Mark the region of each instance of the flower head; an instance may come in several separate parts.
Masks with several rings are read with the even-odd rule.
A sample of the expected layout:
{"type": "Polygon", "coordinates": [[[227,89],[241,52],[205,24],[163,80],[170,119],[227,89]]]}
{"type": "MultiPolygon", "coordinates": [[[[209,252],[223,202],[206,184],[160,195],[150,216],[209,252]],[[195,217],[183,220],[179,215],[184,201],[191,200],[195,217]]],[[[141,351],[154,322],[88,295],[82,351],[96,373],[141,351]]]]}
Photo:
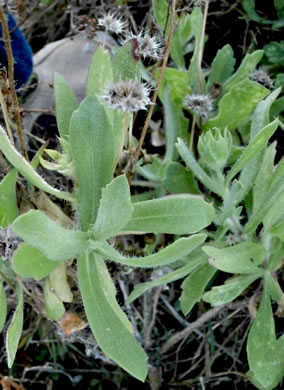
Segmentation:
{"type": "Polygon", "coordinates": [[[151,104],[151,100],[149,98],[150,89],[147,85],[143,83],[139,83],[134,80],[122,80],[110,85],[104,92],[103,97],[111,109],[117,109],[124,112],[135,112],[141,110],[146,110],[147,105],[151,104]]]}
{"type": "Polygon", "coordinates": [[[250,79],[254,81],[258,82],[266,87],[270,89],[273,89],[274,87],[274,83],[273,81],[265,70],[261,68],[257,69],[251,74],[250,79]]]}
{"type": "Polygon", "coordinates": [[[190,95],[186,95],[186,97],[184,101],[184,104],[187,108],[191,109],[194,113],[200,115],[203,120],[206,120],[209,113],[213,108],[213,100],[209,95],[197,94],[194,94],[190,95]]]}
{"type": "Polygon", "coordinates": [[[126,26],[126,22],[121,19],[123,18],[117,18],[115,15],[115,13],[107,12],[109,13],[104,15],[100,18],[98,18],[98,25],[103,27],[106,29],[104,30],[110,31],[114,33],[119,34],[123,33],[125,26],[126,26]]]}
{"type": "Polygon", "coordinates": [[[155,35],[151,36],[148,30],[142,30],[137,35],[130,32],[126,35],[124,40],[121,41],[122,44],[126,44],[128,42],[133,39],[136,39],[138,43],[138,47],[139,55],[143,57],[145,59],[146,57],[151,58],[155,60],[157,60],[162,57],[164,45],[163,44],[162,39],[156,36],[155,35]]]}

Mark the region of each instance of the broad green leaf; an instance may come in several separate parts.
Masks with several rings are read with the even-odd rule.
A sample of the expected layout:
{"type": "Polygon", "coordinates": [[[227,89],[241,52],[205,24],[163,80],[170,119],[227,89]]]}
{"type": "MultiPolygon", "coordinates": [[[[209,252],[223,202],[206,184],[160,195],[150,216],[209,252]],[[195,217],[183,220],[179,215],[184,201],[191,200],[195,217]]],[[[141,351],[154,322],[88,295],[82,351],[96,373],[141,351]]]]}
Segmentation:
{"type": "Polygon", "coordinates": [[[63,263],[57,264],[57,268],[50,273],[49,276],[49,280],[51,289],[62,302],[72,303],[73,299],[73,295],[67,279],[67,270],[66,268],[67,266],[65,262],[63,263]]]}
{"type": "Polygon", "coordinates": [[[187,264],[171,272],[170,272],[163,276],[151,281],[139,284],[135,287],[129,296],[126,303],[128,304],[132,302],[147,291],[152,288],[172,282],[180,279],[184,277],[194,270],[197,267],[202,264],[207,260],[202,256],[196,256],[188,259],[187,264]]]}
{"type": "Polygon", "coordinates": [[[282,263],[284,250],[284,242],[275,237],[272,237],[270,243],[270,248],[274,248],[273,249],[270,253],[270,257],[269,257],[265,267],[265,269],[271,272],[275,272],[277,270],[282,267],[282,263]]]}
{"type": "MultiPolygon", "coordinates": [[[[159,97],[163,102],[164,91],[165,87],[168,87],[169,92],[171,99],[178,107],[182,107],[186,94],[191,92],[190,85],[189,87],[188,73],[187,71],[179,70],[180,69],[166,67],[164,72],[159,91],[159,97]]],[[[159,68],[156,73],[156,80],[158,79],[160,72],[159,68]]]]}
{"type": "Polygon", "coordinates": [[[55,196],[60,199],[64,199],[70,201],[74,200],[73,196],[68,192],[60,191],[49,185],[33,168],[20,154],[11,143],[6,133],[0,125],[0,149],[3,153],[12,166],[14,166],[20,174],[26,178],[30,183],[43,191],[55,196]]]}
{"type": "Polygon", "coordinates": [[[230,279],[226,281],[224,285],[214,287],[209,291],[204,294],[202,298],[205,302],[209,302],[213,306],[217,306],[223,304],[228,303],[232,301],[240,295],[246,288],[263,274],[262,270],[258,270],[258,271],[252,274],[247,275],[243,275],[236,277],[230,279]]]}
{"type": "Polygon", "coordinates": [[[166,0],[153,0],[152,3],[153,13],[156,20],[161,30],[161,31],[165,32],[165,38],[167,38],[169,33],[169,17],[168,19],[169,6],[166,0]]]}
{"type": "Polygon", "coordinates": [[[212,246],[203,246],[202,249],[210,258],[209,263],[214,267],[222,271],[230,273],[237,273],[243,274],[255,272],[258,270],[257,266],[261,264],[264,260],[266,256],[266,249],[260,245],[249,241],[247,241],[235,245],[223,248],[216,248],[212,246]]]}
{"type": "Polygon", "coordinates": [[[136,53],[137,49],[136,45],[137,43],[136,41],[132,41],[119,48],[119,49],[112,59],[112,63],[113,81],[116,82],[120,80],[134,79],[140,82],[140,58],[138,58],[136,53]]]}
{"type": "Polygon", "coordinates": [[[278,208],[279,201],[283,200],[284,178],[284,161],[280,161],[277,166],[271,180],[269,187],[266,189],[266,193],[262,203],[259,209],[257,209],[253,212],[244,228],[244,232],[247,233],[253,231],[258,225],[260,222],[264,221],[265,230],[269,230],[273,222],[273,218],[269,221],[265,221],[265,217],[271,211],[275,212],[275,206],[277,209],[279,215],[283,215],[282,210],[278,208]]]}
{"type": "Polygon", "coordinates": [[[105,354],[117,363],[124,369],[139,380],[144,381],[147,374],[147,356],[130,331],[128,326],[125,325],[125,315],[117,305],[115,311],[110,301],[113,296],[113,291],[108,288],[110,287],[105,285],[103,278],[105,271],[101,274],[102,269],[105,270],[105,266],[100,256],[86,253],[78,258],[78,271],[79,283],[85,309],[90,327],[99,346],[105,354]]]}
{"type": "Polygon", "coordinates": [[[161,160],[154,156],[150,158],[152,160],[150,164],[146,164],[142,166],[138,163],[136,166],[136,172],[140,175],[147,179],[149,181],[157,182],[157,183],[161,182],[161,181],[163,177],[163,172],[164,166],[161,160]]]}
{"type": "Polygon", "coordinates": [[[12,320],[8,328],[6,335],[6,341],[7,363],[10,369],[13,365],[21,335],[23,326],[23,308],[24,304],[23,297],[23,290],[19,285],[17,288],[18,302],[17,307],[13,315],[12,320]]]}
{"type": "Polygon", "coordinates": [[[247,344],[247,351],[249,366],[254,376],[261,385],[270,389],[274,388],[275,384],[275,380],[279,378],[279,373],[281,373],[282,369],[280,365],[280,360],[278,347],[275,332],[275,327],[271,305],[270,296],[266,283],[265,282],[261,300],[256,317],[249,332],[247,344]]]}
{"type": "Polygon", "coordinates": [[[228,44],[221,49],[219,49],[212,63],[211,68],[210,74],[208,78],[207,85],[207,90],[210,90],[210,87],[215,83],[223,84],[231,75],[233,73],[236,60],[235,61],[233,50],[231,46],[228,44]]]}
{"type": "Polygon", "coordinates": [[[72,89],[65,79],[59,74],[55,72],[54,79],[55,96],[56,108],[56,114],[57,124],[60,136],[65,139],[68,140],[70,122],[73,111],[77,109],[78,105],[76,98],[72,89]]]}
{"type": "Polygon", "coordinates": [[[204,242],[207,236],[206,234],[198,234],[185,238],[179,238],[173,243],[162,249],[158,252],[144,257],[128,257],[124,256],[108,244],[105,242],[95,241],[93,248],[96,253],[98,253],[105,258],[114,261],[130,266],[139,267],[155,267],[167,265],[176,261],[180,259],[186,255],[191,252],[199,246],[204,242]]]}
{"type": "Polygon", "coordinates": [[[100,46],[99,46],[96,51],[92,59],[89,69],[87,85],[87,95],[95,95],[102,96],[105,88],[111,83],[113,78],[112,75],[112,69],[109,52],[105,50],[100,46]]]}
{"type": "Polygon", "coordinates": [[[0,278],[0,332],[1,332],[5,324],[7,315],[7,303],[5,291],[3,286],[3,282],[0,278]]]}
{"type": "Polygon", "coordinates": [[[74,160],[76,173],[79,185],[79,207],[81,228],[85,231],[95,222],[101,196],[102,188],[112,180],[114,165],[115,153],[112,135],[112,129],[104,109],[95,96],[88,96],[81,104],[79,108],[73,113],[70,128],[70,143],[74,160]]]}
{"type": "Polygon", "coordinates": [[[213,220],[215,216],[214,208],[200,197],[192,195],[183,194],[179,194],[141,202],[134,204],[134,211],[130,220],[123,229],[123,231],[140,232],[168,233],[177,234],[187,234],[196,233],[210,224],[213,220]]]}
{"type": "Polygon", "coordinates": [[[15,272],[19,275],[24,278],[33,278],[36,280],[40,280],[45,277],[49,275],[52,271],[58,267],[58,263],[55,262],[49,259],[38,249],[26,243],[21,243],[16,250],[13,255],[12,262],[12,267],[15,272]]]}
{"type": "Polygon", "coordinates": [[[16,194],[16,188],[17,172],[14,168],[4,177],[0,184],[0,226],[4,228],[11,224],[18,215],[17,201],[16,194]]]}
{"type": "Polygon", "coordinates": [[[215,269],[209,265],[205,264],[196,270],[186,278],[183,282],[181,286],[183,290],[180,299],[180,303],[182,311],[185,316],[189,314],[195,303],[199,302],[201,298],[208,283],[213,276],[216,272],[216,269],[215,269]]]}
{"type": "Polygon", "coordinates": [[[179,138],[177,144],[176,142],[176,147],[182,159],[183,159],[187,166],[200,181],[202,183],[211,191],[221,196],[223,196],[223,189],[219,186],[217,182],[207,175],[207,174],[200,166],[196,160],[186,144],[179,138]]]}
{"type": "Polygon", "coordinates": [[[194,180],[192,173],[182,165],[176,162],[171,162],[167,167],[165,173],[163,184],[170,193],[175,194],[181,193],[200,194],[200,192],[194,180]]]}
{"type": "Polygon", "coordinates": [[[185,118],[183,114],[180,106],[173,102],[169,92],[169,90],[166,85],[163,92],[163,100],[165,120],[166,142],[166,148],[165,161],[171,160],[177,160],[177,152],[175,148],[175,143],[179,137],[185,140],[186,138],[188,126],[188,119],[185,118]]]}
{"type": "Polygon", "coordinates": [[[133,209],[131,201],[130,190],[125,174],[114,179],[103,189],[97,216],[96,222],[92,228],[93,231],[97,240],[106,239],[116,235],[126,224],[132,215],[133,209]]]}
{"type": "Polygon", "coordinates": [[[252,53],[246,55],[241,64],[237,70],[232,76],[232,77],[225,82],[224,87],[225,91],[227,91],[237,84],[239,82],[249,77],[255,68],[256,66],[260,61],[263,55],[263,50],[257,50],[252,53]]]}
{"type": "Polygon", "coordinates": [[[40,211],[30,210],[30,211],[18,217],[11,226],[13,231],[26,242],[38,249],[47,257],[51,260],[58,261],[67,260],[76,256],[86,250],[88,237],[87,233],[64,228],[55,222],[40,211]]]}
{"type": "Polygon", "coordinates": [[[276,301],[280,301],[281,297],[281,290],[279,285],[277,281],[273,278],[272,274],[268,271],[266,271],[264,275],[265,281],[267,287],[267,291],[270,295],[272,300],[276,301]]]}
{"type": "Polygon", "coordinates": [[[278,224],[273,226],[270,230],[270,234],[278,238],[282,241],[284,241],[284,223],[280,223],[278,224]]]}
{"type": "Polygon", "coordinates": [[[269,90],[256,82],[244,79],[231,87],[227,93],[222,97],[218,104],[219,110],[217,116],[208,120],[203,126],[204,130],[208,130],[214,127],[218,127],[222,129],[227,128],[233,130],[243,123],[254,110],[260,101],[269,94],[269,90]]]}
{"type": "Polygon", "coordinates": [[[201,92],[199,84],[197,75],[198,69],[198,61],[199,51],[202,50],[203,52],[203,46],[200,50],[200,43],[202,31],[203,17],[201,7],[194,7],[194,8],[190,15],[190,19],[193,33],[195,41],[195,46],[193,55],[191,59],[188,71],[189,83],[191,85],[193,92],[197,93],[201,92]]]}
{"type": "Polygon", "coordinates": [[[49,279],[47,278],[45,279],[44,288],[44,301],[46,314],[48,319],[56,321],[60,320],[63,316],[65,312],[65,308],[62,302],[58,297],[53,290],[50,285],[49,279]]]}
{"type": "Polygon", "coordinates": [[[244,168],[249,161],[261,150],[265,147],[269,139],[275,132],[278,126],[279,120],[275,119],[274,121],[267,125],[260,131],[257,134],[252,140],[247,147],[244,152],[231,169],[228,173],[225,182],[228,184],[237,173],[244,168]]]}

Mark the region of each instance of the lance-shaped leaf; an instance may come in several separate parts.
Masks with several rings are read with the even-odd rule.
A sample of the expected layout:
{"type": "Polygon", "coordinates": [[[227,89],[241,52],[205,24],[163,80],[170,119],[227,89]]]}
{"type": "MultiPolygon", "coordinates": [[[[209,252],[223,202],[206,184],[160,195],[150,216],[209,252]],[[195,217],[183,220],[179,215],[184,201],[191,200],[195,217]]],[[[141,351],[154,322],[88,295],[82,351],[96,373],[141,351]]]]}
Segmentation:
{"type": "Polygon", "coordinates": [[[57,268],[52,272],[50,273],[49,278],[50,285],[52,290],[62,302],[66,302],[70,303],[73,299],[73,295],[67,279],[67,265],[64,261],[63,263],[57,264],[57,268]]]}
{"type": "Polygon", "coordinates": [[[60,320],[63,316],[65,312],[65,308],[64,305],[60,299],[53,290],[50,285],[49,279],[47,278],[45,279],[44,288],[44,301],[46,314],[49,320],[60,320]]]}
{"type": "Polygon", "coordinates": [[[72,115],[70,127],[70,143],[74,160],[76,173],[79,185],[79,207],[81,228],[85,231],[95,222],[101,196],[102,188],[112,180],[114,165],[115,153],[112,134],[112,129],[104,109],[96,96],[88,96],[80,105],[80,107],[72,115]]]}
{"type": "Polygon", "coordinates": [[[101,96],[106,86],[111,83],[113,78],[112,73],[112,68],[109,53],[100,46],[99,46],[96,51],[92,59],[89,69],[87,85],[87,95],[96,95],[101,96]]]}
{"type": "Polygon", "coordinates": [[[270,296],[265,280],[264,281],[264,287],[261,300],[256,317],[249,332],[247,344],[247,353],[250,370],[256,379],[264,388],[271,389],[275,387],[275,379],[277,381],[282,370],[277,342],[275,332],[275,327],[271,305],[270,296]]]}
{"type": "Polygon", "coordinates": [[[211,68],[210,74],[208,78],[207,87],[207,91],[214,83],[218,83],[222,84],[230,77],[234,70],[234,66],[236,61],[234,55],[232,47],[228,44],[218,51],[212,63],[211,68]]]}
{"type": "Polygon", "coordinates": [[[24,306],[23,297],[23,290],[19,285],[17,288],[18,302],[17,307],[13,315],[12,320],[7,331],[6,338],[6,349],[7,353],[8,367],[11,368],[14,362],[23,327],[23,304],[24,306]]]}
{"type": "Polygon", "coordinates": [[[7,312],[7,303],[5,291],[3,286],[3,282],[0,278],[0,332],[1,332],[4,326],[6,320],[7,312]]]}
{"type": "Polygon", "coordinates": [[[58,267],[58,263],[53,261],[49,259],[38,249],[26,243],[21,243],[13,255],[12,262],[12,266],[15,272],[19,275],[24,278],[33,278],[36,280],[40,280],[50,274],[54,269],[58,267]]]}
{"type": "Polygon", "coordinates": [[[182,311],[185,316],[189,313],[195,304],[195,303],[199,302],[208,283],[215,273],[216,273],[216,269],[215,269],[209,265],[205,264],[199,268],[186,278],[183,282],[181,286],[183,291],[180,299],[180,303],[182,311]]]}
{"type": "Polygon", "coordinates": [[[87,233],[76,231],[69,229],[65,229],[41,212],[39,211],[32,210],[17,218],[11,226],[13,231],[26,242],[38,249],[47,257],[51,260],[58,261],[63,261],[75,257],[84,251],[87,247],[88,237],[87,233]]]}
{"type": "Polygon", "coordinates": [[[116,250],[107,243],[106,242],[96,241],[93,244],[94,250],[105,258],[114,261],[127,265],[137,267],[156,267],[170,264],[180,259],[195,249],[202,244],[205,240],[207,236],[206,234],[197,234],[190,237],[177,239],[174,243],[169,245],[158,252],[154,254],[143,257],[127,257],[122,255],[116,250]]]}
{"type": "Polygon", "coordinates": [[[113,290],[108,283],[106,284],[104,280],[106,274],[105,265],[101,257],[87,252],[78,259],[78,271],[79,283],[84,305],[89,323],[89,324],[98,344],[104,353],[137,379],[144,381],[147,374],[147,357],[144,351],[126,325],[126,320],[125,315],[119,307],[113,295],[113,290]]]}
{"type": "Polygon", "coordinates": [[[95,238],[99,240],[108,238],[115,235],[124,227],[132,215],[133,209],[131,198],[129,185],[125,175],[122,175],[112,180],[102,191],[102,195],[95,224],[92,228],[95,234],[95,238]]]}
{"type": "Polygon", "coordinates": [[[181,267],[158,278],[151,281],[139,284],[136,286],[129,296],[127,300],[127,304],[133,301],[150,289],[156,287],[178,280],[184,277],[194,270],[200,265],[204,264],[206,260],[206,256],[199,254],[195,256],[189,256],[187,264],[181,267]]]}
{"type": "Polygon", "coordinates": [[[210,303],[213,306],[224,304],[232,301],[236,298],[252,283],[257,279],[263,275],[263,271],[259,269],[255,273],[247,275],[243,275],[227,280],[224,285],[216,286],[214,287],[203,295],[203,300],[210,303]]]}
{"type": "Polygon", "coordinates": [[[131,218],[122,231],[141,232],[167,233],[178,234],[188,234],[197,232],[209,225],[213,221],[215,214],[213,206],[208,203],[198,196],[184,194],[180,195],[167,196],[162,198],[140,202],[134,204],[134,210],[131,218]]]}
{"type": "Polygon", "coordinates": [[[225,183],[228,184],[235,175],[244,167],[245,167],[248,162],[261,150],[265,147],[269,139],[274,133],[278,126],[280,120],[276,119],[266,126],[260,131],[257,134],[249,144],[241,156],[233,166],[227,175],[225,183]]]}
{"type": "Polygon", "coordinates": [[[238,273],[243,274],[255,272],[257,270],[257,266],[261,264],[264,260],[266,256],[266,249],[260,245],[252,242],[247,241],[231,246],[223,248],[216,248],[212,246],[203,246],[203,250],[210,258],[209,263],[214,267],[225,272],[234,273],[238,273]]]}
{"type": "Polygon", "coordinates": [[[16,188],[17,172],[14,168],[4,177],[0,184],[0,226],[4,227],[4,228],[8,226],[17,217],[18,213],[16,193],[16,188]]]}
{"type": "Polygon", "coordinates": [[[56,106],[56,117],[58,129],[61,137],[68,140],[70,122],[73,111],[78,108],[78,104],[76,98],[72,89],[65,79],[59,74],[55,72],[54,79],[55,96],[56,106]]]}

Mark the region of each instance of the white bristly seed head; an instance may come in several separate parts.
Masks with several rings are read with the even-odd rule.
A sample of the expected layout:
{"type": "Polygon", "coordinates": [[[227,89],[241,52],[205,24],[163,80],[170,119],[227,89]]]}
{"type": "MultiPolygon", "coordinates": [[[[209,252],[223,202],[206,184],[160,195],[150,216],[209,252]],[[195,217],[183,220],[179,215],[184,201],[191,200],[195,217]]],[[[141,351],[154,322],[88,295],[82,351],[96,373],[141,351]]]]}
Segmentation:
{"type": "Polygon", "coordinates": [[[139,55],[144,58],[150,58],[157,61],[158,59],[162,58],[164,49],[164,45],[162,39],[154,35],[151,36],[148,30],[142,30],[137,35],[130,32],[127,34],[123,40],[121,40],[121,44],[123,45],[130,41],[130,40],[135,39],[138,41],[138,47],[139,55]]]}
{"type": "Polygon", "coordinates": [[[122,34],[124,31],[125,26],[126,28],[126,22],[121,18],[116,17],[114,13],[108,12],[108,13],[99,18],[98,19],[98,26],[101,26],[105,28],[105,30],[118,34],[122,34]]]}
{"type": "Polygon", "coordinates": [[[273,89],[274,87],[274,83],[273,81],[265,70],[261,68],[257,69],[251,74],[250,79],[254,81],[258,82],[266,87],[270,89],[273,89]]]}
{"type": "Polygon", "coordinates": [[[191,95],[186,95],[186,97],[184,101],[184,105],[188,108],[192,110],[195,114],[200,115],[203,120],[206,120],[209,113],[209,112],[213,110],[213,100],[209,95],[197,94],[193,94],[191,95]]]}
{"type": "Polygon", "coordinates": [[[134,80],[122,80],[110,85],[104,92],[103,97],[111,109],[116,109],[125,112],[135,112],[141,110],[146,110],[147,105],[151,104],[151,101],[149,97],[150,89],[147,85],[143,83],[139,83],[134,80]]]}

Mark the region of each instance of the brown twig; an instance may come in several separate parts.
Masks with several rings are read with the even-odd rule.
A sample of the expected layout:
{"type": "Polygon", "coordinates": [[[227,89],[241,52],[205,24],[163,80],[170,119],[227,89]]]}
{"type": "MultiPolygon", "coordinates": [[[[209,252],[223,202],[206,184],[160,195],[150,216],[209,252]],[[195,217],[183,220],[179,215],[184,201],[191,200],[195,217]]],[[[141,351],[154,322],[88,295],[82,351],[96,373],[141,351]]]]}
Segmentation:
{"type": "Polygon", "coordinates": [[[14,81],[14,63],[12,50],[11,46],[10,37],[8,26],[4,11],[0,6],[0,23],[2,24],[2,28],[5,47],[7,53],[8,65],[8,71],[9,85],[14,108],[18,134],[19,139],[23,156],[28,160],[28,156],[24,140],[23,131],[20,112],[18,104],[17,96],[14,81]]]}
{"type": "Polygon", "coordinates": [[[160,73],[158,78],[157,85],[152,98],[152,103],[150,107],[143,127],[138,146],[136,150],[135,157],[135,163],[138,161],[142,147],[144,139],[146,135],[153,112],[158,95],[160,85],[165,71],[169,56],[174,30],[174,22],[175,10],[176,0],[171,0],[171,9],[170,26],[167,44],[163,60],[162,65],[160,69],[160,73]]]}

